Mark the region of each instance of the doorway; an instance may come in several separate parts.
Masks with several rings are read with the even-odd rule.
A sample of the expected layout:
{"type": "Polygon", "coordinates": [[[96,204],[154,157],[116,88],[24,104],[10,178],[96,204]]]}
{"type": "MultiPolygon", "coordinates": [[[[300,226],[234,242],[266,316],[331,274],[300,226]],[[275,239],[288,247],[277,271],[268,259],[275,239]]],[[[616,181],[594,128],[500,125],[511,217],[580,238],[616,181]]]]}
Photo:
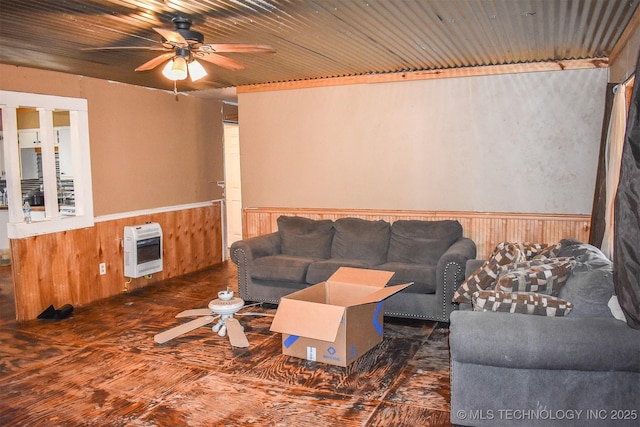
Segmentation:
{"type": "Polygon", "coordinates": [[[240,159],[239,127],[237,122],[225,122],[223,126],[224,132],[224,172],[225,180],[224,189],[226,228],[225,237],[226,246],[224,251],[225,259],[229,258],[229,248],[234,242],[242,239],[242,208],[241,185],[240,159]]]}

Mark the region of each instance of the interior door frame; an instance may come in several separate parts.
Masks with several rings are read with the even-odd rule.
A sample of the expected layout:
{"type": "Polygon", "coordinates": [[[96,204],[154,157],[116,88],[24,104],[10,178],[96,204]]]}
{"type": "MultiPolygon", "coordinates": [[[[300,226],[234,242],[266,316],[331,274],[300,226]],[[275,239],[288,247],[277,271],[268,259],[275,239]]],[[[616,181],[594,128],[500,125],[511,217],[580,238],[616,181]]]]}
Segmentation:
{"type": "MultiPolygon", "coordinates": [[[[230,191],[228,191],[229,185],[228,186],[229,181],[228,172],[230,168],[228,164],[227,149],[228,140],[227,139],[228,134],[227,130],[230,125],[236,127],[239,133],[239,124],[237,121],[223,120],[223,135],[224,142],[223,146],[224,170],[224,181],[222,185],[223,189],[224,208],[223,219],[224,223],[223,228],[223,260],[227,260],[229,256],[228,249],[230,240],[230,226],[231,220],[229,217],[231,213],[229,197],[230,191]]],[[[241,230],[242,232],[242,215],[240,211],[238,218],[234,219],[239,222],[241,230]]],[[[238,164],[236,169],[240,170],[240,165],[238,164]]],[[[238,145],[239,143],[239,135],[238,136],[238,145]]]]}

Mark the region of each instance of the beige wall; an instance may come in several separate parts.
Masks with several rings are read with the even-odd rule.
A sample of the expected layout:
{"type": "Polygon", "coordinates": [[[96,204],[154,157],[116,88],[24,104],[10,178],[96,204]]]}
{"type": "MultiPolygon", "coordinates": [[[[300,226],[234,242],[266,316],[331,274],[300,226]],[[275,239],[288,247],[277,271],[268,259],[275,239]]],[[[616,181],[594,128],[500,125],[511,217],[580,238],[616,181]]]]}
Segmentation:
{"type": "Polygon", "coordinates": [[[0,89],[15,91],[83,98],[87,99],[89,112],[89,124],[94,202],[94,212],[96,216],[206,201],[223,197],[220,189],[215,183],[223,179],[222,148],[222,109],[219,101],[182,95],[176,96],[172,93],[84,77],[12,66],[0,65],[0,89]]]}
{"type": "Polygon", "coordinates": [[[592,69],[355,85],[239,94],[239,102],[243,207],[302,207],[323,208],[586,214],[591,213],[608,69],[592,69]]]}

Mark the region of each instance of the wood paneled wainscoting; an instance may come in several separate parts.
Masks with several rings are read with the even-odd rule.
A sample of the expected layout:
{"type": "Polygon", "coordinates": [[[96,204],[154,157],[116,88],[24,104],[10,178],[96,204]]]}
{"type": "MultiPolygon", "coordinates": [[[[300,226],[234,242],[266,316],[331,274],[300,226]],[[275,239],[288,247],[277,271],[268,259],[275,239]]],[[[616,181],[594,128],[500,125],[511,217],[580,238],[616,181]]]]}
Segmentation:
{"type": "Polygon", "coordinates": [[[519,242],[555,243],[564,238],[574,238],[588,243],[591,218],[590,215],[545,214],[468,212],[367,210],[312,209],[302,208],[250,208],[243,210],[243,237],[247,238],[270,233],[277,230],[277,218],[282,215],[293,216],[300,216],[315,219],[336,219],[344,217],[355,217],[370,220],[382,219],[391,222],[402,219],[433,220],[453,219],[460,222],[464,231],[464,236],[473,240],[477,247],[477,258],[486,259],[497,244],[504,241],[519,242]]]}
{"type": "Polygon", "coordinates": [[[199,206],[139,215],[111,220],[97,221],[93,227],[18,239],[11,239],[12,271],[15,290],[16,316],[18,321],[34,319],[51,304],[58,308],[65,304],[80,305],[145,286],[155,282],[195,271],[222,262],[221,202],[215,201],[199,206]],[[123,246],[123,232],[125,226],[141,225],[146,222],[156,222],[161,225],[163,233],[163,271],[146,278],[128,279],[124,277],[123,246]],[[99,274],[99,263],[106,263],[107,269],[104,275],[99,274]]]}

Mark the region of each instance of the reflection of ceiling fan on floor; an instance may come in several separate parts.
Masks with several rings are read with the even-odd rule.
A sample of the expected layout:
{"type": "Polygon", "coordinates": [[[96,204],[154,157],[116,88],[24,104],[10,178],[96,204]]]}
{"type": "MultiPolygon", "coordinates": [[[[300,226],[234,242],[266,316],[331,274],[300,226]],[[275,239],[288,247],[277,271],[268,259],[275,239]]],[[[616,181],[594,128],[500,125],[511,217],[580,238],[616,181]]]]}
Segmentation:
{"type": "Polygon", "coordinates": [[[213,332],[217,332],[220,337],[228,335],[230,342],[233,347],[250,347],[243,329],[238,320],[234,318],[234,314],[241,316],[266,316],[273,317],[273,314],[249,312],[243,313],[237,312],[244,307],[244,302],[241,298],[233,297],[233,292],[228,289],[217,293],[219,298],[210,301],[207,309],[194,309],[186,310],[176,315],[176,318],[195,316],[202,316],[178,326],[153,336],[156,343],[162,344],[179,336],[218,320],[212,328],[213,332]]]}
{"type": "Polygon", "coordinates": [[[200,59],[227,69],[234,70],[244,69],[244,65],[239,61],[223,56],[218,53],[275,53],[274,49],[268,45],[238,44],[234,43],[220,44],[205,44],[203,34],[191,29],[192,20],[189,16],[179,15],[172,18],[175,29],[152,28],[162,36],[162,47],[130,46],[117,46],[97,48],[88,48],[83,50],[109,50],[130,49],[166,51],[136,68],[135,71],[145,71],[153,69],[164,62],[168,61],[162,73],[171,80],[184,80],[189,75],[193,82],[207,75],[205,69],[196,59],[200,59]]]}

